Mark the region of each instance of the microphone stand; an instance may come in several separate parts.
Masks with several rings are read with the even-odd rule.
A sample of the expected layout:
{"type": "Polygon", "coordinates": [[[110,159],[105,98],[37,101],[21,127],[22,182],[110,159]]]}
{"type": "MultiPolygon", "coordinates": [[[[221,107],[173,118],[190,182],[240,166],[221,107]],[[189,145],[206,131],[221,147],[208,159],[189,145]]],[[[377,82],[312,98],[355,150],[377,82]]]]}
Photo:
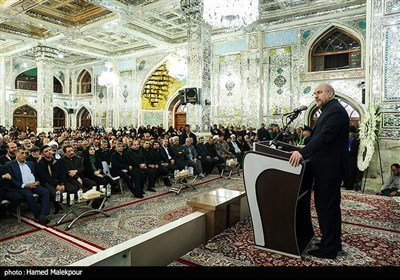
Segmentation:
{"type": "Polygon", "coordinates": [[[270,142],[269,146],[270,148],[273,144],[277,149],[277,140],[294,120],[301,114],[301,111],[297,112],[294,112],[286,117],[288,118],[286,119],[290,119],[289,120],[286,124],[281,130],[275,138],[270,142]]]}

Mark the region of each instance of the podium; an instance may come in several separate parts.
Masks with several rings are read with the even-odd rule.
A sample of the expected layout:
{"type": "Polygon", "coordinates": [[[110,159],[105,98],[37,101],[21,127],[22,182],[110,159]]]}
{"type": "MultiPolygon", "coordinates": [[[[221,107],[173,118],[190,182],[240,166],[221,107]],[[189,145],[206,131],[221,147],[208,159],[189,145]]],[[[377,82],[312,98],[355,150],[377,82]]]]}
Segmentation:
{"type": "Polygon", "coordinates": [[[243,160],[243,165],[244,181],[253,227],[255,247],[284,255],[300,258],[310,243],[314,236],[314,232],[311,219],[311,213],[310,204],[313,179],[311,167],[307,168],[307,161],[302,161],[298,167],[292,167],[289,163],[290,153],[284,150],[296,150],[296,147],[281,142],[277,142],[275,146],[282,149],[271,148],[267,143],[254,144],[254,150],[246,153],[243,160]]]}

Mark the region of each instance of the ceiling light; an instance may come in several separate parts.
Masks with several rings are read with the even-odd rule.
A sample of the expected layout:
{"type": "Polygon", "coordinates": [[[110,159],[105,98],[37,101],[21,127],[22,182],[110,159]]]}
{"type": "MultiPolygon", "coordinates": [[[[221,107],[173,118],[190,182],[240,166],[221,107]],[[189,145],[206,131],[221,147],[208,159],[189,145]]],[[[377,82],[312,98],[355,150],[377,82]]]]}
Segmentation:
{"type": "Polygon", "coordinates": [[[258,19],[259,13],[259,0],[203,0],[203,19],[211,25],[218,28],[238,28],[249,25],[258,19]]]}
{"type": "Polygon", "coordinates": [[[111,87],[112,86],[117,86],[119,83],[119,78],[115,72],[111,71],[112,63],[110,62],[106,62],[105,65],[107,69],[107,71],[103,71],[101,75],[99,76],[98,80],[98,84],[101,86],[111,87]]]}

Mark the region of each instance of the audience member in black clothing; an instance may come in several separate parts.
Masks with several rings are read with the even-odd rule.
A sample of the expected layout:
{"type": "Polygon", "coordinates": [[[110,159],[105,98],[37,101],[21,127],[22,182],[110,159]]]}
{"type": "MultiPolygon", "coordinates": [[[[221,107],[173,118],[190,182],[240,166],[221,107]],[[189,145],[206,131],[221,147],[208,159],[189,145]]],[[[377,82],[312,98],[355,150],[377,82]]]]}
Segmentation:
{"type": "Polygon", "coordinates": [[[204,137],[199,137],[199,141],[195,148],[198,154],[198,157],[201,162],[203,171],[205,175],[212,174],[214,167],[217,163],[219,159],[212,158],[208,151],[207,147],[204,143],[204,137]]]}
{"type": "Polygon", "coordinates": [[[29,150],[30,154],[27,156],[26,160],[29,161],[34,162],[32,163],[37,164],[40,159],[40,148],[36,146],[32,146],[29,150]]]}
{"type": "Polygon", "coordinates": [[[15,159],[16,157],[15,152],[15,148],[16,150],[17,146],[14,142],[11,142],[7,143],[7,153],[4,155],[0,156],[0,165],[3,165],[15,159]]]}
{"type": "Polygon", "coordinates": [[[72,184],[78,188],[83,190],[85,192],[90,189],[94,186],[98,187],[97,186],[96,182],[85,177],[83,173],[84,169],[81,158],[79,156],[75,156],[73,147],[69,145],[63,146],[64,156],[60,160],[63,166],[63,169],[65,173],[67,182],[72,184]]]}
{"type": "Polygon", "coordinates": [[[128,188],[135,197],[139,198],[143,198],[143,197],[140,179],[135,179],[135,187],[133,184],[133,176],[134,178],[133,168],[127,155],[128,151],[124,153],[124,146],[122,142],[118,142],[116,145],[116,151],[111,154],[111,169],[110,171],[112,176],[119,176],[124,181],[128,188]]]}
{"type": "Polygon", "coordinates": [[[97,156],[95,148],[93,145],[89,145],[89,147],[83,153],[82,163],[84,168],[83,175],[93,181],[99,186],[104,186],[104,187],[108,184],[110,184],[114,193],[120,189],[116,188],[116,184],[114,180],[104,174],[103,167],[101,160],[97,156]]]}
{"type": "Polygon", "coordinates": [[[191,128],[189,124],[187,124],[186,123],[185,128],[180,137],[179,143],[181,144],[179,145],[184,145],[185,143],[186,138],[192,138],[192,145],[196,145],[197,143],[197,139],[196,135],[192,132],[191,133],[191,128]]]}
{"type": "MultiPolygon", "coordinates": [[[[42,186],[44,186],[50,193],[50,201],[53,202],[55,209],[55,214],[62,210],[61,203],[56,201],[56,191],[60,191],[60,193],[66,192],[69,194],[74,193],[76,196],[78,189],[74,184],[66,184],[66,173],[62,170],[62,166],[59,160],[54,159],[52,155],[52,151],[51,147],[47,145],[43,145],[40,150],[42,156],[37,165],[37,173],[42,186]]],[[[66,198],[69,199],[69,196],[66,198]]]]}
{"type": "MultiPolygon", "coordinates": [[[[147,176],[148,181],[148,185],[147,190],[150,191],[155,192],[155,184],[157,179],[160,175],[163,176],[168,174],[168,173],[167,169],[163,168],[159,171],[159,166],[156,162],[156,160],[154,156],[154,150],[151,148],[149,140],[145,140],[143,144],[142,148],[140,151],[136,146],[132,147],[133,153],[141,153],[143,157],[141,164],[138,160],[139,165],[143,164],[144,162],[146,168],[142,169],[143,170],[144,170],[147,176]]],[[[133,166],[135,169],[136,163],[133,166]]]]}
{"type": "Polygon", "coordinates": [[[110,149],[107,140],[102,140],[100,146],[100,147],[97,151],[96,149],[96,154],[100,160],[101,161],[106,161],[109,166],[111,162],[111,155],[115,150],[110,149]]]}
{"type": "Polygon", "coordinates": [[[170,173],[173,174],[174,170],[170,170],[168,167],[170,166],[168,162],[164,162],[162,155],[160,153],[160,148],[161,150],[160,144],[157,140],[153,143],[153,147],[154,155],[153,153],[154,161],[158,166],[158,176],[161,176],[163,180],[165,186],[172,186],[172,185],[168,176],[170,173]]]}
{"type": "MultiPolygon", "coordinates": [[[[148,175],[146,172],[147,167],[146,165],[146,161],[140,148],[138,140],[133,140],[131,144],[131,146],[126,152],[126,156],[128,159],[129,164],[131,167],[131,173],[135,183],[135,191],[139,196],[139,193],[143,194],[144,192],[144,184],[146,180],[146,176],[148,175]]],[[[149,172],[152,173],[152,171],[149,172]]]]}
{"type": "MultiPolygon", "coordinates": [[[[159,148],[158,151],[156,148],[155,150],[159,152],[161,159],[161,165],[167,168],[169,172],[170,175],[174,174],[175,170],[178,170],[179,168],[176,164],[176,162],[171,153],[169,145],[169,140],[167,139],[162,139],[162,144],[159,148]]],[[[165,185],[169,185],[165,182],[164,180],[165,185]]]]}
{"type": "Polygon", "coordinates": [[[220,173],[222,172],[222,168],[221,165],[218,165],[219,159],[216,150],[215,145],[213,139],[213,137],[209,137],[208,141],[205,145],[205,146],[207,150],[209,155],[210,155],[211,159],[216,160],[216,165],[218,169],[219,174],[220,173]]]}

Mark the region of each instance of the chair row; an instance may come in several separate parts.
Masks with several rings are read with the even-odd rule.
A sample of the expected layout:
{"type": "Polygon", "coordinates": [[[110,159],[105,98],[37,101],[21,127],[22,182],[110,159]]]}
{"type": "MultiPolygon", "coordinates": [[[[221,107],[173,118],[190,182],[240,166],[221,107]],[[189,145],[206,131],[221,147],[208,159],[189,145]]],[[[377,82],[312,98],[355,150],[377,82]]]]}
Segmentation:
{"type": "MultiPolygon", "coordinates": [[[[16,209],[16,214],[17,222],[20,223],[21,223],[21,205],[19,205],[16,209]]],[[[7,200],[2,200],[0,204],[6,206],[10,204],[11,204],[11,202],[7,200]]],[[[38,194],[33,194],[34,198],[37,199],[39,198],[38,194]]]]}

